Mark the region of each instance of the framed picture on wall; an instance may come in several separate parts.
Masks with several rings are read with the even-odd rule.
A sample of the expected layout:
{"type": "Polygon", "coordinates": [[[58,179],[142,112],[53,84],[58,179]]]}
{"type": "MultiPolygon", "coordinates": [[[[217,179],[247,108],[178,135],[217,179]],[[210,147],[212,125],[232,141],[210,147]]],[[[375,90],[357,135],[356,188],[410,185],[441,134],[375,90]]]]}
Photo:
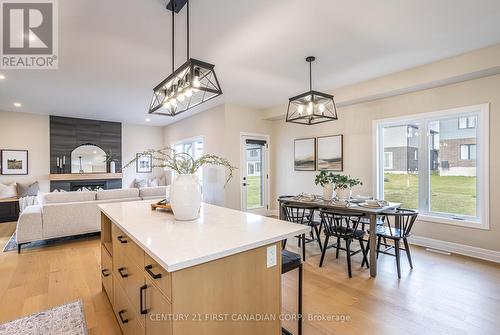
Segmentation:
{"type": "Polygon", "coordinates": [[[339,171],[343,171],[343,135],[335,135],[331,136],[317,137],[317,170],[339,171]]]}
{"type": "Polygon", "coordinates": [[[316,138],[305,138],[303,139],[294,139],[294,171],[315,171],[316,149],[316,138]]]}
{"type": "Polygon", "coordinates": [[[137,157],[136,164],[136,172],[139,173],[151,173],[152,171],[152,155],[150,154],[145,154],[137,153],[136,156],[137,157]]]}
{"type": "Polygon", "coordinates": [[[1,162],[1,175],[28,175],[28,150],[0,150],[1,162]]]}

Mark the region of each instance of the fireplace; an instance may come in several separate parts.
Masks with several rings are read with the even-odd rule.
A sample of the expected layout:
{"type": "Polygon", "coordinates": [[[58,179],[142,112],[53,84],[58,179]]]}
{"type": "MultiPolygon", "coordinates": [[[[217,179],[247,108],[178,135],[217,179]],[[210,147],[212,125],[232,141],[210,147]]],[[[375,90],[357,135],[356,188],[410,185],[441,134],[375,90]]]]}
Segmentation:
{"type": "Polygon", "coordinates": [[[89,181],[82,181],[80,182],[70,182],[70,191],[76,191],[84,189],[84,188],[91,191],[96,191],[100,189],[107,189],[107,182],[105,181],[93,181],[95,182],[89,181]]]}

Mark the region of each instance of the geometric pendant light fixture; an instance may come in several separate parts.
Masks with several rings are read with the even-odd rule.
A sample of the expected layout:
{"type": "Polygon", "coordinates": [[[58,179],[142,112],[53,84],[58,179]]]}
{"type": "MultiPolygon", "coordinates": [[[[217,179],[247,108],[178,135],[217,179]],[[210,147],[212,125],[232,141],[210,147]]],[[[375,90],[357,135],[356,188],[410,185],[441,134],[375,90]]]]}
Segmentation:
{"type": "Polygon", "coordinates": [[[312,125],[337,120],[338,117],[333,95],[319,92],[312,90],[312,62],[316,60],[314,56],[310,56],[305,59],[309,64],[309,91],[289,99],[286,122],[297,123],[307,125],[312,125]]]}
{"type": "Polygon", "coordinates": [[[157,85],[153,90],[153,94],[149,109],[149,114],[154,114],[170,116],[175,116],[222,94],[221,88],[214,70],[214,65],[195,59],[189,57],[189,0],[172,0],[167,4],[167,9],[172,11],[172,73],[157,85]],[[175,53],[174,44],[175,33],[174,28],[174,19],[175,13],[179,13],[182,8],[187,3],[187,61],[174,71],[174,57],[175,53]]]}

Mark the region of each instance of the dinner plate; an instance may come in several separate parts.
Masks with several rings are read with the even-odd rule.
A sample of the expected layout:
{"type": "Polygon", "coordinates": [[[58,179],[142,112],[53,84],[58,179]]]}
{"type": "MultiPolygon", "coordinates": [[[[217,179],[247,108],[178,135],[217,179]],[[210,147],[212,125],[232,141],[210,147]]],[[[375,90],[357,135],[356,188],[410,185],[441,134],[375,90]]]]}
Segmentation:
{"type": "Polygon", "coordinates": [[[358,205],[366,208],[379,209],[384,207],[385,206],[374,205],[370,205],[366,203],[361,203],[358,205]]]}

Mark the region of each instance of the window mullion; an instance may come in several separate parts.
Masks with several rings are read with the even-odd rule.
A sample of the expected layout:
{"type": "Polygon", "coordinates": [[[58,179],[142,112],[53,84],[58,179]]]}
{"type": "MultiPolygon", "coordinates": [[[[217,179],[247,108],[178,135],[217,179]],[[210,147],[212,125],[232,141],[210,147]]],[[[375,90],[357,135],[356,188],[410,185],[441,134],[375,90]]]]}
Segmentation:
{"type": "Polygon", "coordinates": [[[428,213],[430,210],[430,191],[429,189],[430,181],[429,164],[430,166],[429,157],[429,129],[427,120],[422,120],[419,127],[418,156],[418,171],[419,169],[418,188],[418,208],[421,213],[428,213]]]}

